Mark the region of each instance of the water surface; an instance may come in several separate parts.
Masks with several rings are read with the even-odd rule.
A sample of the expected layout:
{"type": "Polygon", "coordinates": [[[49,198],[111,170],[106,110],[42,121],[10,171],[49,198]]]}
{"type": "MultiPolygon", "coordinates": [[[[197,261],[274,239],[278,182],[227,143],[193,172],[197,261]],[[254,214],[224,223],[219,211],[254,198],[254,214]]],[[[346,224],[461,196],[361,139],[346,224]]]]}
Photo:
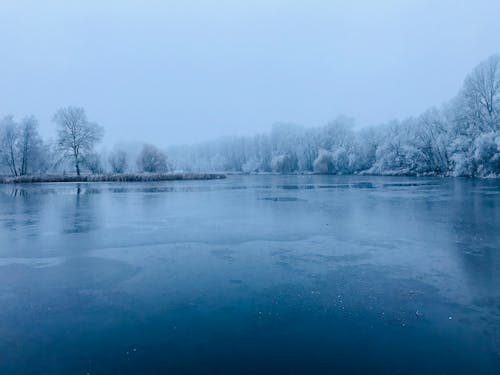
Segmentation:
{"type": "Polygon", "coordinates": [[[0,186],[0,373],[15,374],[255,373],[500,374],[500,181],[459,179],[303,176],[229,176],[227,180],[144,183],[67,183],[0,186]]]}

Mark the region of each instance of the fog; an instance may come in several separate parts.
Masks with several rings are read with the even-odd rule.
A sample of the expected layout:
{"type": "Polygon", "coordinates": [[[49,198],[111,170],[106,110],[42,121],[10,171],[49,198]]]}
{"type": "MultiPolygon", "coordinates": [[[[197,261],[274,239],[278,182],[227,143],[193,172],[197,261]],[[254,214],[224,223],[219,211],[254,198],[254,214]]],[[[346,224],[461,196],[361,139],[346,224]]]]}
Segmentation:
{"type": "Polygon", "coordinates": [[[69,105],[85,107],[90,117],[105,127],[104,145],[111,146],[120,142],[143,141],[165,146],[202,141],[226,135],[248,135],[268,131],[276,122],[291,122],[309,126],[323,125],[340,114],[355,117],[357,127],[377,124],[392,119],[418,115],[431,106],[446,101],[460,89],[464,78],[478,62],[498,51],[500,39],[500,1],[350,1],[251,1],[148,1],[81,1],[7,1],[0,2],[0,43],[2,50],[0,61],[0,117],[10,114],[20,118],[30,113],[39,119],[41,132],[44,137],[55,137],[55,124],[50,120],[58,108],[69,105]]]}

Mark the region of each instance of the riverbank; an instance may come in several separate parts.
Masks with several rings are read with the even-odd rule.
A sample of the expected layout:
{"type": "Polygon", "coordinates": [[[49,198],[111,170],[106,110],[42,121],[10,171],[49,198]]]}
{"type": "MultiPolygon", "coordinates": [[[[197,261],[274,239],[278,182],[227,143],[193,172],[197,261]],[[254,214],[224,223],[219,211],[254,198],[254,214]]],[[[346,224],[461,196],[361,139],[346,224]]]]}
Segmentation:
{"type": "Polygon", "coordinates": [[[226,178],[226,175],[221,173],[167,173],[163,174],[118,174],[96,175],[84,175],[80,176],[72,175],[44,175],[28,176],[0,177],[0,183],[7,184],[32,183],[46,183],[69,182],[143,182],[166,181],[189,180],[209,180],[222,179],[226,178]]]}
{"type": "Polygon", "coordinates": [[[246,175],[277,176],[282,175],[313,176],[355,176],[378,177],[408,177],[425,178],[429,177],[450,178],[486,179],[500,179],[500,174],[492,174],[481,176],[477,175],[471,176],[455,176],[450,173],[440,173],[434,172],[418,173],[405,170],[406,171],[389,170],[391,171],[374,171],[367,170],[358,172],[346,174],[317,173],[312,171],[283,173],[273,172],[252,172],[248,173],[244,172],[226,172],[227,175],[246,175]]]}

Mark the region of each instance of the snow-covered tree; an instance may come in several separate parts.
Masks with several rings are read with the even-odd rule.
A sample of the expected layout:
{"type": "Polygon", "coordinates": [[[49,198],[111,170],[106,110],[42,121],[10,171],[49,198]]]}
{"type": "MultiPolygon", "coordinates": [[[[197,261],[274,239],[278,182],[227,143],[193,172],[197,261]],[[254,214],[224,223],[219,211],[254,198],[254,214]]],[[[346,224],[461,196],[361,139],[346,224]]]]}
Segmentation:
{"type": "Polygon", "coordinates": [[[104,172],[104,168],[101,155],[97,153],[93,152],[91,153],[86,154],[82,161],[82,163],[91,173],[92,174],[103,174],[104,172]]]}
{"type": "Polygon", "coordinates": [[[84,157],[88,154],[92,153],[95,145],[101,140],[104,132],[102,127],[95,123],[88,121],[84,108],[70,106],[58,110],[52,119],[58,126],[58,142],[59,146],[65,155],[72,158],[77,175],[80,175],[80,165],[84,157]]]}
{"type": "Polygon", "coordinates": [[[2,163],[14,177],[20,174],[19,167],[18,147],[19,141],[19,131],[18,124],[14,120],[13,116],[7,116],[0,121],[0,155],[2,163]]]}
{"type": "Polygon", "coordinates": [[[500,132],[488,132],[490,133],[481,134],[475,141],[475,148],[474,161],[477,167],[477,174],[484,177],[497,175],[500,171],[500,132]]]}
{"type": "Polygon", "coordinates": [[[43,142],[38,132],[38,122],[34,115],[21,120],[19,132],[19,142],[18,146],[19,150],[19,175],[26,175],[42,169],[44,168],[44,161],[43,142]]]}
{"type": "Polygon", "coordinates": [[[155,173],[163,173],[168,171],[168,167],[167,158],[166,154],[160,150],[156,146],[149,144],[145,144],[137,160],[137,166],[140,172],[155,173]]]}
{"type": "Polygon", "coordinates": [[[481,63],[466,77],[463,89],[461,93],[462,101],[464,105],[462,112],[462,116],[464,116],[464,121],[468,122],[470,126],[473,126],[476,134],[498,130],[500,126],[500,55],[493,55],[481,63]]]}
{"type": "Polygon", "coordinates": [[[125,151],[121,150],[114,150],[110,155],[108,159],[111,170],[112,173],[116,173],[120,174],[125,172],[128,166],[128,159],[127,154],[125,151]]]}
{"type": "Polygon", "coordinates": [[[291,173],[297,171],[298,167],[297,159],[294,154],[289,154],[285,153],[285,154],[274,155],[271,161],[271,165],[272,171],[280,173],[291,173]]]}

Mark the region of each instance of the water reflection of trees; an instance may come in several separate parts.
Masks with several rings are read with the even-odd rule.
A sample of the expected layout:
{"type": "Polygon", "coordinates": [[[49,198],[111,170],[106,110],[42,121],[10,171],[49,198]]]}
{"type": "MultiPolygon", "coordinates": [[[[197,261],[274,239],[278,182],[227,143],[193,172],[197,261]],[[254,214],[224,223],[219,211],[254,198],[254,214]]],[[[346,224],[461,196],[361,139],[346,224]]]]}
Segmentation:
{"type": "Polygon", "coordinates": [[[500,254],[498,250],[500,221],[500,202],[498,194],[490,194],[491,189],[500,190],[500,183],[496,181],[470,180],[459,179],[451,182],[449,219],[454,238],[454,246],[462,269],[469,280],[472,286],[490,289],[499,285],[500,254]]]}
{"type": "Polygon", "coordinates": [[[41,214],[45,206],[46,201],[33,190],[17,186],[14,186],[9,189],[5,189],[0,195],[1,217],[0,222],[3,228],[9,231],[14,231],[19,233],[26,237],[35,237],[39,235],[39,224],[41,220],[41,214]]]}
{"type": "Polygon", "coordinates": [[[72,234],[87,233],[97,228],[96,218],[96,214],[99,210],[93,198],[96,192],[91,188],[89,189],[81,184],[77,184],[74,190],[74,201],[67,204],[64,210],[63,231],[66,234],[72,234]]]}

